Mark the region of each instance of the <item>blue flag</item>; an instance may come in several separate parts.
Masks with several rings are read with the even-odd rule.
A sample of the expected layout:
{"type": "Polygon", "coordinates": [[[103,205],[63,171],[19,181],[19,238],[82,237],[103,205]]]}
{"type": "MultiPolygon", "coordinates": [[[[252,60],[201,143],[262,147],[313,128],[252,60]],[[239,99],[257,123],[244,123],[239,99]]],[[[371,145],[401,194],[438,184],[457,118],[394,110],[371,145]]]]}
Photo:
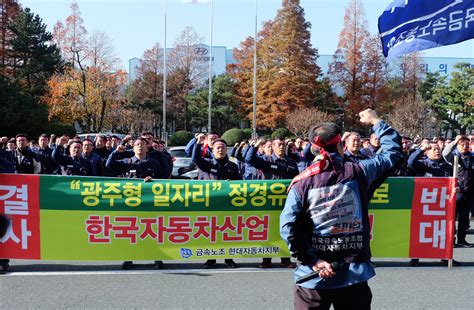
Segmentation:
{"type": "Polygon", "coordinates": [[[474,0],[393,0],[390,4],[379,18],[378,22],[379,32],[381,36],[384,56],[389,59],[415,51],[419,51],[441,46],[453,44],[474,38],[474,0]]]}

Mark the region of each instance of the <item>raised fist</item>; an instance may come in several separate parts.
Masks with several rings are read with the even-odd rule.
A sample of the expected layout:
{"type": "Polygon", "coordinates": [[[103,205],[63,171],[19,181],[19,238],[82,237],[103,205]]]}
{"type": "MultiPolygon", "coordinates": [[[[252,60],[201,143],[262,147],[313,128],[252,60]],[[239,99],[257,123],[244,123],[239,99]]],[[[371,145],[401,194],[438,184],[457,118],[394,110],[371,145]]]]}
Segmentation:
{"type": "Polygon", "coordinates": [[[367,109],[359,113],[360,121],[361,123],[370,125],[374,125],[381,121],[381,120],[377,115],[377,114],[374,110],[370,109],[367,109]]]}

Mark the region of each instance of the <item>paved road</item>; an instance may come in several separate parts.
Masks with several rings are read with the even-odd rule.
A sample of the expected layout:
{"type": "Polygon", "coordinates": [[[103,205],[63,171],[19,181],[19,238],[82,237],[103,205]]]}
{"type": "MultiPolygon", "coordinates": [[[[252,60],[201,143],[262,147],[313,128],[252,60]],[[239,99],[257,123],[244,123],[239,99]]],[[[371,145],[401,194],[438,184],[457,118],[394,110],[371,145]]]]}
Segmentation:
{"type": "MultiPolygon", "coordinates": [[[[201,269],[201,262],[185,265],[179,262],[168,262],[166,269],[154,271],[149,261],[130,271],[120,271],[120,263],[49,262],[12,261],[12,273],[0,277],[0,309],[45,308],[49,309],[78,308],[114,308],[119,309],[142,308],[177,309],[292,309],[292,270],[277,268],[266,270],[258,269],[258,260],[243,260],[241,269],[231,270],[221,265],[216,269],[206,270],[201,269]]],[[[455,258],[463,262],[463,266],[449,270],[437,261],[422,261],[424,267],[410,268],[405,260],[375,260],[377,276],[369,282],[374,296],[372,309],[474,309],[474,248],[472,249],[455,249],[455,258]]],[[[468,237],[473,243],[474,234],[468,237]]]]}

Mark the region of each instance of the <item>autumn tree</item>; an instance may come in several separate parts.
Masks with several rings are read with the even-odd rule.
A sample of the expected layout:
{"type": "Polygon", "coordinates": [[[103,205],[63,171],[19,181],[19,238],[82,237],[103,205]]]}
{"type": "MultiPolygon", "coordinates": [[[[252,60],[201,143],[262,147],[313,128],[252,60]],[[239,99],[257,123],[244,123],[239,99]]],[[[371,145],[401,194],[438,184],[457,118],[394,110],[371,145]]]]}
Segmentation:
{"type": "Polygon", "coordinates": [[[418,87],[422,81],[424,76],[423,68],[421,66],[422,63],[421,54],[416,52],[400,57],[398,65],[398,73],[396,76],[400,82],[400,89],[402,92],[401,97],[405,100],[411,99],[412,100],[416,100],[418,92],[418,87]]]}
{"type": "Polygon", "coordinates": [[[168,79],[167,88],[169,92],[170,111],[179,129],[188,130],[188,103],[186,99],[193,89],[197,89],[203,86],[208,72],[209,65],[208,61],[195,60],[196,55],[195,50],[203,40],[195,31],[191,26],[187,26],[176,40],[173,49],[169,52],[168,69],[168,79]]]}
{"type": "Polygon", "coordinates": [[[364,66],[362,74],[362,78],[365,82],[362,90],[363,96],[362,100],[365,106],[371,107],[375,109],[380,113],[387,113],[390,109],[390,105],[388,93],[389,91],[387,84],[390,77],[390,71],[389,66],[382,53],[382,49],[380,37],[376,34],[368,38],[367,43],[363,52],[364,62],[364,66]]]}
{"type": "Polygon", "coordinates": [[[286,127],[290,132],[296,136],[302,137],[303,139],[307,139],[309,136],[309,132],[312,127],[317,124],[325,122],[335,122],[337,119],[335,115],[327,112],[323,112],[315,108],[304,108],[289,112],[286,117],[286,127]]]}
{"type": "Polygon", "coordinates": [[[421,137],[426,137],[431,135],[434,133],[436,125],[436,119],[434,114],[429,109],[428,104],[419,98],[415,99],[410,97],[403,99],[405,100],[400,99],[396,102],[392,111],[388,116],[388,122],[404,136],[407,136],[412,138],[421,137]]]}
{"type": "Polygon", "coordinates": [[[82,67],[87,53],[87,37],[88,33],[83,24],[84,22],[82,18],[78,4],[74,2],[70,4],[71,11],[71,15],[68,16],[64,22],[58,21],[53,29],[53,38],[57,45],[61,50],[63,57],[74,67],[82,67]]]}
{"type": "Polygon", "coordinates": [[[312,47],[310,42],[311,36],[310,32],[311,24],[304,19],[304,11],[299,0],[284,0],[282,6],[272,23],[271,30],[267,39],[262,42],[262,61],[273,78],[268,77],[272,82],[269,86],[269,96],[263,99],[262,104],[269,106],[269,116],[267,120],[261,122],[268,127],[273,128],[284,122],[286,113],[295,109],[314,106],[317,92],[319,88],[318,78],[322,72],[316,63],[318,56],[317,50],[312,47]]]}
{"type": "Polygon", "coordinates": [[[347,114],[349,123],[355,124],[356,114],[368,105],[363,101],[367,77],[364,73],[365,61],[364,55],[366,46],[368,46],[368,40],[370,36],[368,31],[368,27],[362,2],[359,0],[351,0],[345,12],[343,29],[341,31],[339,38],[338,47],[334,55],[333,61],[329,67],[329,74],[335,87],[342,89],[344,93],[342,100],[347,105],[343,108],[348,109],[347,114]]]}
{"type": "Polygon", "coordinates": [[[144,52],[137,70],[137,77],[128,87],[125,95],[128,103],[126,108],[130,113],[134,113],[138,111],[150,118],[154,119],[161,128],[160,122],[162,118],[162,103],[163,81],[163,50],[159,43],[155,43],[154,46],[144,52]]]}
{"type": "MultiPolygon", "coordinates": [[[[320,90],[320,83],[318,79],[322,71],[316,63],[318,52],[311,46],[310,37],[311,24],[304,19],[304,12],[299,0],[283,0],[282,5],[274,19],[265,23],[257,38],[257,118],[259,127],[276,128],[285,121],[285,116],[289,111],[300,108],[315,106],[320,90]]],[[[238,62],[237,66],[229,66],[229,72],[236,81],[238,96],[242,103],[244,112],[251,120],[253,116],[252,110],[253,76],[253,38],[247,38],[233,54],[238,62]]]]}
{"type": "Polygon", "coordinates": [[[107,115],[114,106],[122,102],[120,91],[125,82],[126,72],[117,69],[118,58],[115,56],[113,46],[110,40],[104,33],[96,32],[89,36],[83,24],[78,5],[72,2],[70,16],[66,18],[65,23],[58,22],[55,26],[53,36],[55,41],[61,49],[63,55],[70,65],[63,73],[57,74],[48,81],[49,92],[44,96],[44,101],[48,104],[50,118],[55,117],[65,122],[78,122],[89,132],[99,132],[107,125],[107,115]]]}
{"type": "MultiPolygon", "coordinates": [[[[232,79],[236,81],[235,86],[235,98],[240,103],[237,108],[237,113],[243,118],[251,121],[253,118],[253,78],[254,40],[252,37],[248,37],[240,43],[239,47],[233,50],[233,55],[236,60],[236,64],[229,64],[227,67],[227,72],[232,79]]],[[[262,96],[260,84],[261,86],[263,81],[261,74],[262,74],[261,63],[258,61],[257,72],[257,106],[256,117],[258,120],[266,118],[262,110],[262,105],[258,104],[262,96]]],[[[261,37],[264,32],[268,30],[268,22],[265,27],[259,32],[258,36],[261,37]]],[[[258,57],[261,44],[261,40],[257,40],[257,59],[258,57]]]]}

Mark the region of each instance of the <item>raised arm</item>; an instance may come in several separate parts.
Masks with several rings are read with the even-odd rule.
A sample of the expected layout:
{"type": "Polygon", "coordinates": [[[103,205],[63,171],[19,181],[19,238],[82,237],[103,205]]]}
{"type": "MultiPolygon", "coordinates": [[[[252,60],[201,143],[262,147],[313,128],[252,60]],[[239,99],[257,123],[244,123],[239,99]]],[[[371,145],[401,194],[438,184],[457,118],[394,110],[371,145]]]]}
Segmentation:
{"type": "Polygon", "coordinates": [[[204,142],[205,138],[205,134],[203,134],[198,135],[198,136],[192,152],[192,160],[197,166],[197,167],[203,171],[208,172],[210,171],[211,167],[210,163],[206,160],[202,158],[202,146],[204,142]]]}
{"type": "Polygon", "coordinates": [[[262,140],[258,140],[254,146],[250,146],[245,156],[245,161],[254,167],[266,173],[267,173],[271,170],[270,165],[270,163],[266,161],[262,158],[258,156],[257,157],[257,153],[258,147],[262,144],[262,140]]]}
{"type": "Polygon", "coordinates": [[[459,141],[461,137],[459,134],[452,142],[445,146],[444,150],[442,151],[442,155],[443,157],[447,162],[452,164],[454,160],[454,155],[453,153],[456,148],[457,144],[459,141]]]}
{"type": "Polygon", "coordinates": [[[52,155],[53,160],[58,164],[62,166],[66,166],[72,162],[73,161],[70,157],[63,155],[64,151],[64,147],[67,143],[67,139],[64,135],[62,137],[58,139],[58,144],[53,148],[52,155]]]}
{"type": "Polygon", "coordinates": [[[187,144],[185,148],[185,153],[187,157],[191,157],[192,155],[193,150],[196,143],[196,139],[194,136],[187,144]]]}
{"type": "Polygon", "coordinates": [[[376,155],[372,158],[360,161],[362,167],[369,187],[373,183],[382,181],[380,179],[386,176],[387,172],[397,167],[403,158],[403,154],[401,144],[401,138],[398,132],[383,121],[377,115],[374,110],[368,109],[359,114],[361,119],[361,122],[367,124],[371,124],[376,135],[380,140],[380,149],[376,155]]]}
{"type": "Polygon", "coordinates": [[[425,173],[425,165],[419,161],[419,159],[423,153],[424,151],[423,149],[419,148],[418,147],[409,157],[407,163],[409,168],[410,168],[418,172],[422,172],[425,173]]]}

